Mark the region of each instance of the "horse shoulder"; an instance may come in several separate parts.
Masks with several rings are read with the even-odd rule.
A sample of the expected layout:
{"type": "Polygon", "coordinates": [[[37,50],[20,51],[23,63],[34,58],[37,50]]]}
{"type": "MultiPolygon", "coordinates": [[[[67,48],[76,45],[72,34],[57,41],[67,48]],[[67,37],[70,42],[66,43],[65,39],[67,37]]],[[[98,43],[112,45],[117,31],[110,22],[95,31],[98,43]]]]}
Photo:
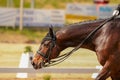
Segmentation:
{"type": "Polygon", "coordinates": [[[109,24],[104,25],[102,29],[100,29],[102,30],[98,32],[100,33],[98,33],[94,43],[95,43],[96,46],[95,49],[98,59],[100,63],[100,64],[104,65],[107,60],[111,54],[112,55],[113,55],[117,52],[119,52],[120,55],[120,37],[119,32],[120,34],[120,28],[119,30],[117,26],[112,26],[111,23],[107,23],[109,24]],[[115,27],[113,29],[110,27],[115,27]]]}

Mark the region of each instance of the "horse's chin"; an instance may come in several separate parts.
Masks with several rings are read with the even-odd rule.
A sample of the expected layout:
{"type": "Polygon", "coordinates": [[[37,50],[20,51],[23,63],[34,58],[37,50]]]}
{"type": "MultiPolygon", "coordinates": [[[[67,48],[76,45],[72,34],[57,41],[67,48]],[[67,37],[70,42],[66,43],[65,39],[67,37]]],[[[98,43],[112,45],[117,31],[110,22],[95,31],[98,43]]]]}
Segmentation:
{"type": "Polygon", "coordinates": [[[35,64],[34,66],[33,64],[33,68],[37,70],[42,68],[41,65],[42,64],[35,64]]]}
{"type": "Polygon", "coordinates": [[[36,70],[40,68],[36,65],[35,65],[32,67],[36,70]]]}

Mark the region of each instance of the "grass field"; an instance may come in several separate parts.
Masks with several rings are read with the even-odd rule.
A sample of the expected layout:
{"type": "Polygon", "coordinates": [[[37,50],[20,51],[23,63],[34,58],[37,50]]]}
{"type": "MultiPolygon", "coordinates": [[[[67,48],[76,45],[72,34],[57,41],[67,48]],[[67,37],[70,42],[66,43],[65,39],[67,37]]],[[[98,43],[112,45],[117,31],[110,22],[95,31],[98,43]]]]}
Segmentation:
{"type": "MultiPolygon", "coordinates": [[[[36,52],[37,48],[38,50],[39,44],[13,44],[9,43],[9,44],[4,43],[0,43],[0,67],[18,67],[21,55],[24,51],[25,46],[31,46],[33,50],[33,52],[36,52]]],[[[96,57],[95,53],[91,51],[84,49],[80,49],[72,55],[66,60],[62,63],[55,66],[51,66],[54,67],[74,67],[78,68],[79,67],[85,68],[86,67],[94,67],[99,64],[96,57]]],[[[22,79],[16,78],[16,74],[8,73],[10,74],[0,74],[0,80],[47,80],[43,78],[46,76],[50,76],[52,78],[49,80],[94,80],[91,77],[92,74],[69,74],[71,73],[63,74],[56,74],[50,73],[40,74],[40,73],[35,75],[37,76],[33,78],[22,79]]],[[[69,51],[73,48],[69,48],[65,50],[62,53],[70,52],[69,51]]],[[[111,79],[106,79],[109,80],[111,79]]]]}
{"type": "MultiPolygon", "coordinates": [[[[9,66],[14,67],[18,67],[19,61],[21,54],[22,53],[23,53],[25,49],[24,50],[25,46],[31,46],[33,50],[33,52],[36,52],[39,46],[39,44],[13,44],[9,43],[9,44],[4,43],[0,43],[0,66],[5,67],[9,66]]],[[[54,66],[55,67],[96,67],[94,66],[98,65],[95,53],[91,51],[85,49],[81,49],[77,51],[72,55],[69,57],[71,58],[69,58],[62,63],[58,65],[54,66]]],[[[65,50],[61,53],[63,53],[69,52],[69,51],[73,48],[70,48],[65,50]]]]}
{"type": "Polygon", "coordinates": [[[25,29],[25,28],[21,31],[16,27],[15,29],[2,27],[1,29],[0,27],[0,42],[3,43],[25,43],[29,42],[36,43],[40,43],[40,42],[42,39],[46,34],[48,30],[48,28],[42,29],[43,28],[36,30],[34,30],[30,28],[28,29],[29,28],[25,29]]]}
{"type": "MultiPolygon", "coordinates": [[[[25,46],[31,46],[33,50],[33,52],[36,52],[37,48],[38,50],[39,44],[13,44],[9,43],[9,44],[4,43],[0,43],[0,67],[18,67],[21,55],[22,52],[23,54],[25,46]]],[[[62,63],[58,65],[52,67],[95,67],[97,64],[98,66],[98,64],[95,53],[91,51],[83,49],[80,49],[80,50],[76,52],[72,55],[69,57],[71,58],[69,58],[62,63]]],[[[66,78],[68,78],[72,80],[72,79],[75,80],[80,80],[80,78],[82,78],[81,80],[84,80],[84,78],[86,79],[87,77],[87,80],[89,80],[88,78],[92,79],[90,78],[91,76],[91,74],[86,74],[85,73],[83,77],[83,74],[65,74],[61,76],[61,74],[54,74],[49,73],[47,74],[37,74],[37,78],[35,80],[41,79],[44,75],[49,75],[53,78],[52,80],[54,80],[54,79],[57,80],[57,79],[60,80],[58,79],[62,80],[66,80],[66,78]],[[84,77],[85,75],[87,76],[85,77],[84,77]],[[57,77],[55,76],[57,75],[57,77]]],[[[1,74],[0,76],[0,80],[2,80],[2,79],[4,80],[10,78],[10,79],[14,80],[14,79],[16,80],[15,76],[17,75],[15,74],[1,74]],[[8,76],[4,78],[6,79],[3,78],[3,76],[5,76],[8,76]]],[[[67,52],[71,50],[71,48],[69,48],[62,52],[63,53],[67,52]]],[[[34,80],[33,78],[32,80],[34,80]]]]}
{"type": "MultiPolygon", "coordinates": [[[[40,43],[34,44],[27,44],[23,42],[25,42],[24,38],[27,38],[27,40],[36,39],[40,41],[47,32],[47,29],[39,30],[41,31],[37,30],[37,31],[24,29],[23,31],[20,31],[16,29],[6,29],[0,28],[0,37],[1,35],[0,42],[0,67],[18,67],[21,55],[24,51],[26,46],[31,46],[34,53],[38,50],[39,44],[40,43]],[[15,40],[16,38],[16,42],[12,42],[15,40]]],[[[96,54],[93,52],[89,50],[84,49],[80,49],[73,54],[66,60],[60,64],[51,67],[73,67],[77,68],[82,67],[82,68],[89,67],[94,67],[99,64],[97,60],[96,54]]],[[[9,73],[11,74],[0,74],[0,80],[43,80],[44,76],[49,75],[51,78],[51,80],[94,80],[91,77],[92,74],[61,74],[54,74],[50,73],[44,74],[37,74],[37,77],[33,78],[23,79],[17,79],[15,74],[9,73]]],[[[68,48],[61,53],[64,53],[69,52],[72,48],[68,48]]]]}

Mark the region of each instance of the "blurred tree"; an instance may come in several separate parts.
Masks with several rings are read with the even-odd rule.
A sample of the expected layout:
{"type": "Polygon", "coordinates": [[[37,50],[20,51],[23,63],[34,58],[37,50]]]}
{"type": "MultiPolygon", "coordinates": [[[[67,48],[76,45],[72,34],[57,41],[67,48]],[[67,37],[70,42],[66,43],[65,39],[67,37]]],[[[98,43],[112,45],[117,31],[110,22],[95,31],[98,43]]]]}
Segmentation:
{"type": "MultiPolygon", "coordinates": [[[[85,3],[90,4],[94,4],[93,1],[94,0],[35,0],[35,8],[60,8],[65,9],[66,8],[66,4],[69,3],[84,3],[87,4],[85,3]]],[[[24,7],[26,8],[30,8],[31,6],[30,7],[31,3],[31,0],[24,0],[24,7]]],[[[7,5],[7,0],[0,0],[0,7],[6,7],[7,5]]],[[[16,8],[18,8],[20,5],[20,0],[13,0],[13,3],[16,8]]],[[[110,4],[116,4],[120,3],[120,0],[110,0],[110,4]]]]}
{"type": "Polygon", "coordinates": [[[25,49],[24,53],[25,51],[25,53],[28,52],[33,52],[32,49],[32,47],[30,46],[26,46],[25,49]]]}
{"type": "Polygon", "coordinates": [[[0,0],[0,6],[2,7],[6,7],[7,5],[7,0],[0,0]]]}

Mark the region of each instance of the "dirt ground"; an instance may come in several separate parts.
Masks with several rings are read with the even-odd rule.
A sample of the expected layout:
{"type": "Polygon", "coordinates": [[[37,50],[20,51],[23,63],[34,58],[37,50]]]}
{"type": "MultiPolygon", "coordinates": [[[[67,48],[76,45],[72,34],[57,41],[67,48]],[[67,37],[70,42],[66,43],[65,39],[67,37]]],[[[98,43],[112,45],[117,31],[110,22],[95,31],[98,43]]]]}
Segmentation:
{"type": "MultiPolygon", "coordinates": [[[[55,78],[53,79],[49,79],[52,80],[95,80],[91,78],[61,78],[57,79],[59,78],[55,78]]],[[[0,78],[0,80],[44,80],[46,79],[36,78],[28,78],[24,79],[12,78],[0,78]]],[[[107,80],[111,80],[109,77],[107,80]]]]}
{"type": "Polygon", "coordinates": [[[32,75],[34,74],[28,74],[28,77],[30,78],[17,78],[15,73],[11,74],[11,73],[6,74],[5,72],[5,74],[1,74],[0,76],[0,80],[93,80],[91,77],[92,74],[72,74],[74,73],[68,74],[70,73],[63,74],[59,74],[47,73],[41,74],[43,73],[36,74],[32,75]]]}
{"type": "MultiPolygon", "coordinates": [[[[60,79],[56,78],[53,78],[49,80],[95,80],[91,78],[58,78],[60,79]]],[[[12,78],[0,78],[0,80],[46,80],[48,79],[36,78],[28,78],[24,79],[12,78]]],[[[109,77],[107,80],[111,80],[109,77]]]]}
{"type": "Polygon", "coordinates": [[[16,73],[11,74],[11,73],[6,74],[5,72],[5,74],[1,74],[0,76],[0,80],[95,80],[91,78],[91,75],[93,74],[73,74],[75,73],[68,74],[70,73],[62,74],[57,74],[49,73],[45,73],[41,74],[43,73],[33,74],[35,75],[31,74],[28,74],[28,77],[30,78],[18,78],[16,77],[16,73]]]}
{"type": "MultiPolygon", "coordinates": [[[[0,78],[0,80],[43,80],[45,79],[37,78],[30,78],[24,79],[12,78],[5,78],[7,79],[3,78],[0,78]]],[[[94,79],[82,78],[77,78],[79,79],[75,78],[77,79],[73,78],[65,78],[67,79],[61,78],[62,79],[58,78],[60,79],[56,78],[58,79],[55,78],[53,79],[49,79],[52,80],[92,80],[94,79]]]]}
{"type": "Polygon", "coordinates": [[[0,37],[0,43],[25,43],[29,42],[29,39],[26,37],[25,36],[16,34],[10,35],[6,33],[4,34],[0,34],[1,39],[0,37]]]}

